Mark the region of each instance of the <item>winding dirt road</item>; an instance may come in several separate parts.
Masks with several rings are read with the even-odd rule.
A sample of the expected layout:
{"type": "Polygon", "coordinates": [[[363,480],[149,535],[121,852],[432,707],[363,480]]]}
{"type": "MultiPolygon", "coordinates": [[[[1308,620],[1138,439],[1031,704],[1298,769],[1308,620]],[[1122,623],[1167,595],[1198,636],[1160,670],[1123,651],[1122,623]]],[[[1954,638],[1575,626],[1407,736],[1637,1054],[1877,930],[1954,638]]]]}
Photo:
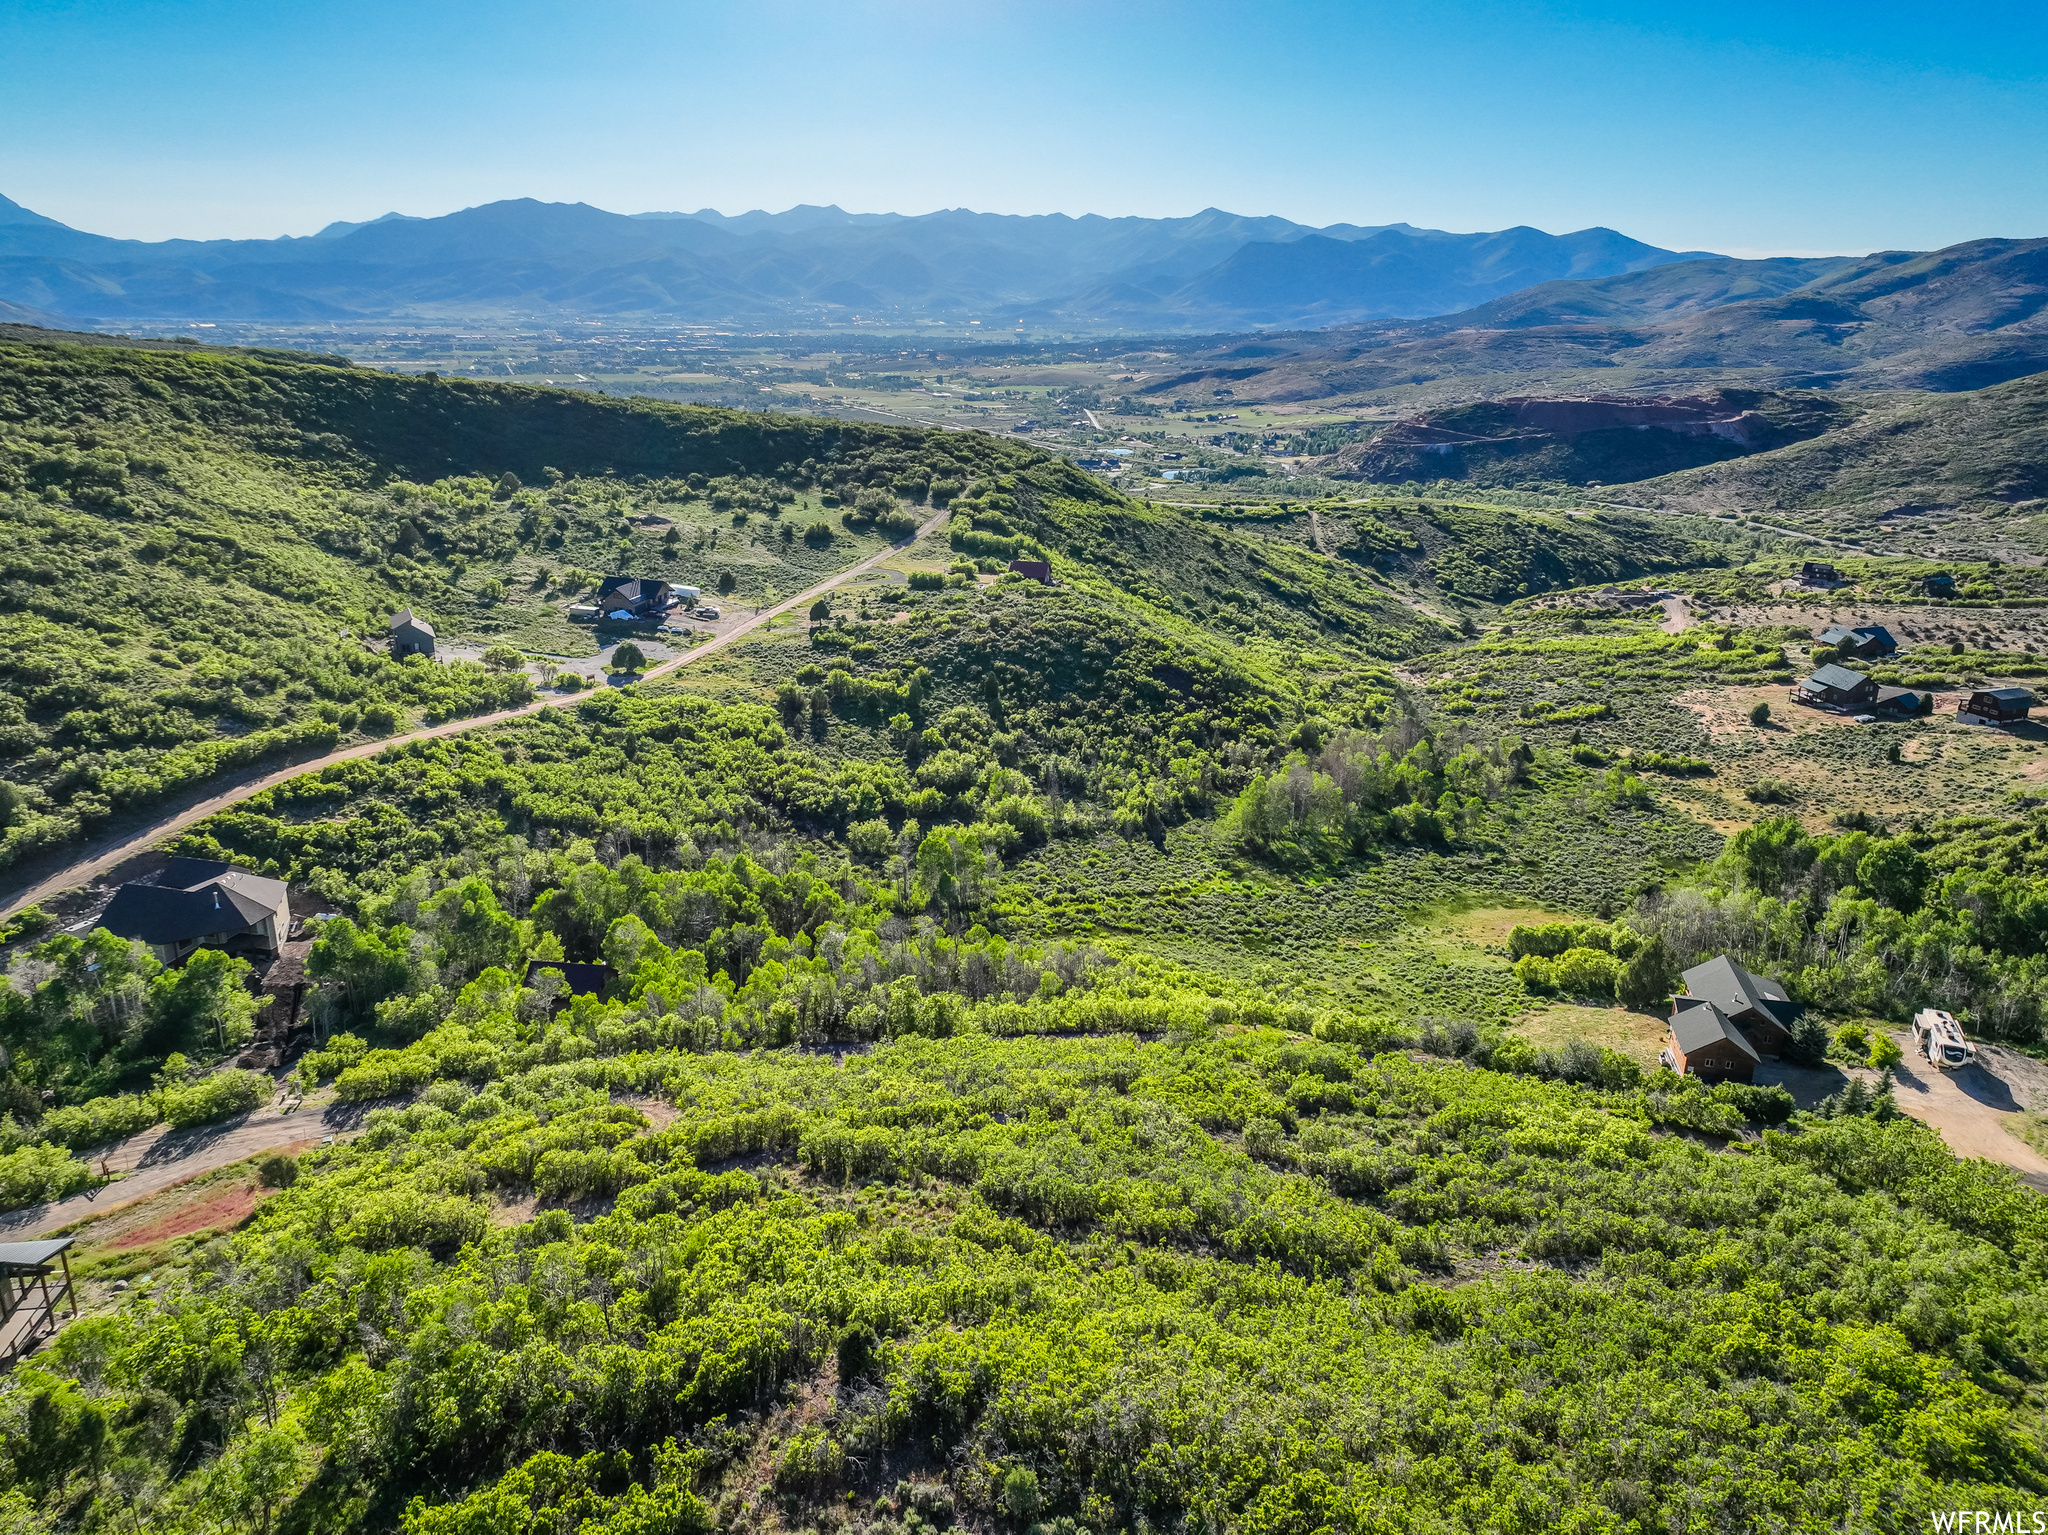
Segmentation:
{"type": "Polygon", "coordinates": [[[118,1177],[112,1182],[65,1199],[0,1214],[0,1240],[19,1241],[47,1234],[88,1218],[104,1216],[196,1176],[265,1151],[286,1148],[305,1151],[327,1139],[346,1140],[361,1128],[368,1106],[330,1104],[322,1108],[310,1103],[292,1110],[264,1107],[227,1123],[179,1131],[161,1124],[115,1145],[83,1154],[96,1173],[103,1165],[118,1177]]]}
{"type": "MultiPolygon", "coordinates": [[[[28,906],[80,885],[204,819],[289,780],[340,762],[373,756],[390,748],[483,728],[551,708],[573,707],[584,694],[539,698],[515,708],[426,727],[400,735],[352,745],[239,784],[134,831],[103,842],[72,863],[27,888],[6,896],[0,921],[28,906]]],[[[777,604],[690,651],[648,669],[639,680],[650,681],[710,656],[749,632],[839,586],[899,554],[947,522],[950,514],[942,508],[908,537],[777,604]]]]}

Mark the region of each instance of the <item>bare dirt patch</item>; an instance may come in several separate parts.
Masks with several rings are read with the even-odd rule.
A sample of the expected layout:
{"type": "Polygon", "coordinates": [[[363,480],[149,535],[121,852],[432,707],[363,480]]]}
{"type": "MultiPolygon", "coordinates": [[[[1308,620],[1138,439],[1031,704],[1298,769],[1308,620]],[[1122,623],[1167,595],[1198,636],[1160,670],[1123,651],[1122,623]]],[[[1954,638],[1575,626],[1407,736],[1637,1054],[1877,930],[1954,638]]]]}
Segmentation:
{"type": "Polygon", "coordinates": [[[1576,1039],[1616,1051],[1646,1068],[1654,1068],[1666,1038],[1667,1026],[1662,1018],[1619,1008],[1556,1003],[1524,1015],[1517,1023],[1517,1030],[1537,1047],[1558,1049],[1576,1039]]]}
{"type": "Polygon", "coordinates": [[[248,1182],[237,1182],[204,1191],[172,1213],[116,1236],[107,1245],[114,1250],[126,1250],[182,1236],[233,1227],[251,1215],[268,1192],[248,1182]]]}
{"type": "MultiPolygon", "coordinates": [[[[1894,1096],[1899,1108],[1937,1131],[1957,1157],[1985,1159],[2011,1168],[2048,1194],[2048,1156],[2024,1139],[2035,1118],[2028,1111],[2048,1103],[2048,1067],[2000,1047],[1979,1043],[1979,1064],[1954,1072],[1939,1072],[1913,1060],[1907,1035],[1884,1029],[1908,1052],[1908,1059],[1896,1070],[1894,1096]]],[[[1810,1108],[1857,1077],[1875,1088],[1880,1073],[1862,1068],[1844,1069],[1831,1065],[1811,1069],[1769,1062],[1756,1073],[1756,1082],[1786,1085],[1801,1108],[1810,1108]]]]}
{"type": "Polygon", "coordinates": [[[678,1118],[679,1110],[672,1104],[660,1099],[640,1094],[617,1094],[613,1101],[636,1108],[647,1117],[650,1123],[650,1133],[664,1130],[678,1118]]]}
{"type": "Polygon", "coordinates": [[[1863,811],[1890,822],[1934,815],[1998,813],[2014,789],[2027,794],[2048,786],[2048,760],[2035,729],[2003,730],[1961,725],[1954,714],[1962,692],[1937,693],[1933,716],[1859,726],[1852,717],[1792,704],[1782,687],[1768,685],[1687,691],[1673,700],[1694,714],[1713,746],[1716,776],[1673,786],[1673,793],[1716,828],[1728,833],[1765,816],[1794,814],[1814,830],[1826,830],[1838,812],[1863,811]],[[1790,801],[1753,802],[1745,791],[1765,778],[1779,780],[1791,790],[1790,801]],[[1771,705],[1770,721],[1762,727],[1750,723],[1750,711],[1759,701],[1771,705]],[[1886,752],[1895,745],[1900,760],[1889,761],[1886,752]]]}
{"type": "MultiPolygon", "coordinates": [[[[1895,1098],[1902,1109],[1936,1129],[1956,1155],[1995,1161],[2037,1178],[2048,1178],[2048,1157],[2020,1138],[2026,1128],[2027,1100],[2005,1073],[1998,1070],[1999,1058],[1986,1053],[1981,1063],[1953,1072],[1939,1072],[1922,1065],[1917,1070],[1911,1056],[1896,1072],[1895,1098]]],[[[1910,1046],[1905,1035],[1895,1035],[1902,1047],[1910,1046]]]]}

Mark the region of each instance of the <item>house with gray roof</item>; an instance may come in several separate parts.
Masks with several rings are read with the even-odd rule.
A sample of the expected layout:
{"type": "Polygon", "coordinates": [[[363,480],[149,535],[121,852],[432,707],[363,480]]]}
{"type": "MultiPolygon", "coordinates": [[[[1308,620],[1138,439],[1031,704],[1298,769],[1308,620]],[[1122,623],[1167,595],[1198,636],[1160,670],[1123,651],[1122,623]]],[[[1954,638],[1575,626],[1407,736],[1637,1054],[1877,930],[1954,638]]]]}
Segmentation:
{"type": "Polygon", "coordinates": [[[1802,1010],[1775,978],[1756,976],[1725,953],[1683,972],[1683,994],[1676,999],[1673,1018],[1700,1002],[1711,1003],[1728,1024],[1740,1031],[1758,1058],[1774,1059],[1784,1054],[1791,1046],[1791,1029],[1802,1010]]]}
{"type": "Polygon", "coordinates": [[[2027,722],[2032,705],[2038,700],[2032,690],[2017,686],[1975,690],[1958,707],[1959,720],[1964,723],[1985,724],[2014,724],[2027,722]]]}
{"type": "Polygon", "coordinates": [[[153,883],[131,883],[120,886],[97,924],[120,937],[148,944],[161,963],[178,964],[202,947],[239,954],[275,955],[290,932],[287,884],[222,862],[173,857],[153,883]]]}
{"type": "Polygon", "coordinates": [[[432,625],[408,608],[394,615],[390,622],[390,653],[394,658],[417,654],[432,657],[435,653],[436,635],[432,625]]]}
{"type": "Polygon", "coordinates": [[[602,616],[614,622],[626,622],[658,617],[674,603],[675,593],[669,583],[658,579],[610,576],[601,583],[595,602],[602,616]]]}
{"type": "Polygon", "coordinates": [[[1730,1080],[1751,1083],[1761,1058],[1753,1044],[1714,1002],[1698,997],[1678,997],[1675,1002],[1662,1062],[1683,1075],[1694,1075],[1710,1083],[1730,1080]]]}
{"type": "Polygon", "coordinates": [[[1894,653],[1898,649],[1896,641],[1882,625],[1867,625],[1852,627],[1834,625],[1823,631],[1818,637],[1821,644],[1835,646],[1841,654],[1867,658],[1894,653]]]}
{"type": "Polygon", "coordinates": [[[1933,695],[1925,690],[1891,686],[1880,686],[1877,690],[1875,700],[1876,707],[1896,714],[1914,715],[1932,712],[1933,695]]]}
{"type": "Polygon", "coordinates": [[[1821,667],[1792,690],[1793,701],[1838,711],[1867,707],[1876,701],[1878,686],[1869,676],[1831,662],[1821,667]]]}

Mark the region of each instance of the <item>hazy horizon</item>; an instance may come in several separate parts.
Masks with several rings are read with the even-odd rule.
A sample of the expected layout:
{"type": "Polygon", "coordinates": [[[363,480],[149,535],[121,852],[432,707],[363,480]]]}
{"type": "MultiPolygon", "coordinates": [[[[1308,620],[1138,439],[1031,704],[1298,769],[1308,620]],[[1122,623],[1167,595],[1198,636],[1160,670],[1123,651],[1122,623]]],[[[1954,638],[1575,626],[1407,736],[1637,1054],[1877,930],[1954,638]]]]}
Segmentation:
{"type": "Polygon", "coordinates": [[[2048,163],[2016,146],[2048,143],[2048,108],[2036,86],[2048,18],[2014,7],[1928,13],[1830,4],[1763,15],[1662,7],[1652,20],[1616,4],[1527,10],[1481,4],[1340,6],[1289,0],[1252,24],[1224,6],[986,7],[960,13],[880,0],[827,10],[771,3],[742,12],[620,4],[565,13],[527,3],[420,7],[322,0],[284,13],[238,0],[125,6],[117,28],[100,9],[30,1],[0,20],[13,86],[0,107],[0,191],[72,227],[125,238],[265,238],[398,210],[424,215],[519,196],[639,211],[799,204],[1165,217],[1212,205],[1315,225],[1401,221],[1451,231],[1609,227],[1665,249],[1847,254],[2024,233],[2048,223],[2048,163]]]}

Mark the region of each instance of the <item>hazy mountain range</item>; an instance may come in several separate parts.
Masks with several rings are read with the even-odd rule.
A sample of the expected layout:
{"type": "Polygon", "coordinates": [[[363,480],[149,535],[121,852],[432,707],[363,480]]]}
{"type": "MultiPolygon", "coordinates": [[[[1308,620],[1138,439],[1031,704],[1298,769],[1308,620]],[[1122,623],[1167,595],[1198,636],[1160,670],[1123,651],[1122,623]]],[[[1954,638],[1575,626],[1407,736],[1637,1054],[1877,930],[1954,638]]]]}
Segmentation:
{"type": "Polygon", "coordinates": [[[0,301],[19,318],[308,321],[395,317],[621,316],[768,325],[935,319],[1000,327],[1227,330],[1425,316],[1469,308],[1546,283],[1632,274],[1704,254],[1666,251],[1600,227],[1557,236],[1527,228],[1457,235],[1402,225],[1313,227],[1213,209],[1181,219],[993,215],[954,209],[915,217],[802,206],[778,214],[654,213],[624,216],[583,205],[506,200],[439,217],[333,223],[314,236],[262,240],[132,242],[78,231],[0,197],[0,301]]]}

